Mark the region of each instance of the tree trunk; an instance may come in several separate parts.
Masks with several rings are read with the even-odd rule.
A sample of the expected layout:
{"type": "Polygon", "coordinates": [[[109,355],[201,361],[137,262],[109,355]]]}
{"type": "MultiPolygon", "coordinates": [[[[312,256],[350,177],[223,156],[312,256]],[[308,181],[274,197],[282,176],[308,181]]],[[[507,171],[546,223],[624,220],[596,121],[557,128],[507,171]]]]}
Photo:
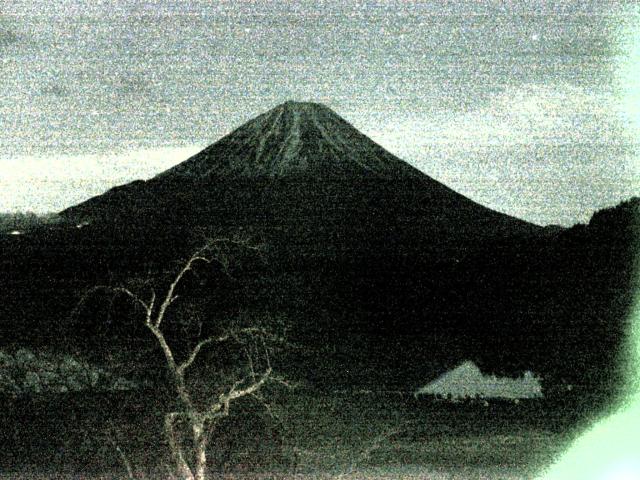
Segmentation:
{"type": "Polygon", "coordinates": [[[181,448],[180,441],[176,436],[174,425],[177,415],[174,411],[165,415],[165,431],[171,452],[174,459],[177,474],[181,480],[196,480],[190,468],[185,459],[181,448]]]}
{"type": "Polygon", "coordinates": [[[195,480],[206,480],[206,467],[207,461],[206,457],[207,439],[203,422],[198,422],[193,424],[193,440],[196,459],[195,476],[195,480]]]}

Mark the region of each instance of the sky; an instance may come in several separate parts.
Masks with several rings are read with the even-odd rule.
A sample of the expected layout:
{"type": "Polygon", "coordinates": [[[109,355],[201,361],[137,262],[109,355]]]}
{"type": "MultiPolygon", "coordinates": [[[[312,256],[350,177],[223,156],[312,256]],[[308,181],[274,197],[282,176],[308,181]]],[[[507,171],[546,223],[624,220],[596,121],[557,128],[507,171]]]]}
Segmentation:
{"type": "Polygon", "coordinates": [[[388,150],[459,192],[488,207],[537,223],[569,225],[588,221],[594,211],[640,194],[640,8],[635,1],[543,1],[436,0],[424,2],[394,1],[300,1],[0,0],[0,211],[56,212],[130,180],[150,177],[183,160],[255,116],[289,99],[324,103],[388,150]]]}

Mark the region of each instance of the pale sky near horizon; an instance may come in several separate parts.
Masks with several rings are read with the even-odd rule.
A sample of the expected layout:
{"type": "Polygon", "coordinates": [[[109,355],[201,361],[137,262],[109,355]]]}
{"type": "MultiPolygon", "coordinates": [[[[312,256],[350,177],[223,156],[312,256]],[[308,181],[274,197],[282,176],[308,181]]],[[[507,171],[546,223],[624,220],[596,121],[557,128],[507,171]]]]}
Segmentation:
{"type": "Polygon", "coordinates": [[[237,1],[233,2],[122,0],[0,0],[0,211],[57,211],[130,180],[147,178],[183,160],[251,118],[288,99],[323,102],[381,145],[459,192],[487,206],[539,224],[587,222],[593,211],[640,193],[640,8],[631,1],[428,1],[237,1]]]}

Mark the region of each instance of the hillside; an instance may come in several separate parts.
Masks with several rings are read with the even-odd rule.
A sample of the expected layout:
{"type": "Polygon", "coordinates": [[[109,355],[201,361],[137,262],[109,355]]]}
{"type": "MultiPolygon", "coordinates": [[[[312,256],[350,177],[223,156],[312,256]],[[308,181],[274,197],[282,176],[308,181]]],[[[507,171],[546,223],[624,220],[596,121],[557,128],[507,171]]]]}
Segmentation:
{"type": "Polygon", "coordinates": [[[219,270],[199,271],[183,293],[184,308],[191,301],[202,309],[206,325],[214,326],[241,313],[257,316],[282,318],[289,324],[292,341],[300,347],[283,356],[283,366],[293,376],[325,388],[357,385],[412,389],[462,360],[473,360],[486,372],[517,374],[530,369],[552,385],[579,381],[591,388],[614,388],[615,367],[625,332],[625,316],[632,299],[632,259],[637,200],[595,215],[590,225],[568,229],[539,227],[485,208],[423,174],[374,143],[325,106],[288,102],[254,119],[191,158],[149,180],[129,183],[60,213],[66,221],[17,238],[3,237],[0,278],[8,293],[0,309],[3,333],[14,342],[51,344],[61,338],[95,352],[110,348],[108,338],[118,338],[122,349],[134,340],[128,327],[137,313],[121,306],[109,315],[112,304],[99,302],[80,320],[70,315],[82,292],[93,285],[162,279],[207,236],[241,235],[265,246],[259,256],[235,250],[230,278],[219,270]]]}

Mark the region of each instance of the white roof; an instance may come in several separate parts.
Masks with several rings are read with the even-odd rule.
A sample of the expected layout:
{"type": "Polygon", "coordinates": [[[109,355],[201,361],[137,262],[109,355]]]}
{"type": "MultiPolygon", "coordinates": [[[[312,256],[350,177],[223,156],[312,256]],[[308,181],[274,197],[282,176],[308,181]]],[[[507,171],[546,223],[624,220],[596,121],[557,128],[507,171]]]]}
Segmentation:
{"type": "Polygon", "coordinates": [[[494,376],[485,376],[473,362],[465,361],[454,369],[444,374],[425,386],[416,391],[416,395],[428,394],[449,397],[453,399],[480,397],[485,398],[494,398],[517,399],[542,397],[541,385],[538,378],[534,376],[532,372],[526,372],[522,378],[498,378],[494,376]]]}

